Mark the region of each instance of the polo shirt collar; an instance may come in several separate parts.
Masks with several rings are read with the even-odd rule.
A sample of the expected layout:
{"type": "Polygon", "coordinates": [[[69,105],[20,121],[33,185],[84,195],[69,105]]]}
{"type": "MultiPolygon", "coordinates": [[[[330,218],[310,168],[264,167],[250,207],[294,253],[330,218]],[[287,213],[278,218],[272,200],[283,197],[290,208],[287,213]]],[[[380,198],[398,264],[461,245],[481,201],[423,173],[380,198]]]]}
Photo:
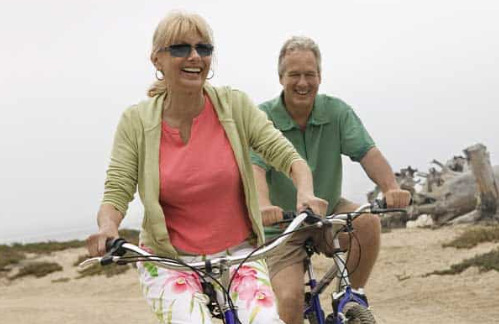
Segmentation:
{"type": "MultiPolygon", "coordinates": [[[[299,127],[295,121],[291,117],[285,107],[284,102],[284,93],[282,92],[280,96],[276,98],[277,102],[273,106],[269,112],[274,123],[276,128],[282,131],[286,131],[294,128],[299,129],[299,127]]],[[[307,122],[307,126],[311,125],[315,126],[325,124],[329,122],[326,115],[326,108],[323,102],[323,96],[317,95],[314,101],[314,106],[307,122]]]]}

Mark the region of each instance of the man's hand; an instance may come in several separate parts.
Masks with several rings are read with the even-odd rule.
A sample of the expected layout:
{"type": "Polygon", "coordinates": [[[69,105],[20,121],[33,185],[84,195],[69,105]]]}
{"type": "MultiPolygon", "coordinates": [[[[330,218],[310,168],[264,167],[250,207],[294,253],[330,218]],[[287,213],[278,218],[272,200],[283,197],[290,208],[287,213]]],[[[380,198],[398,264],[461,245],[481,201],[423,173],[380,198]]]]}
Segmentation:
{"type": "Polygon", "coordinates": [[[411,195],[409,191],[400,189],[392,189],[387,191],[384,195],[386,202],[388,208],[403,208],[408,206],[411,200],[411,195]]]}
{"type": "Polygon", "coordinates": [[[261,207],[260,210],[262,217],[262,222],[264,226],[270,226],[278,222],[283,220],[283,211],[280,207],[271,205],[269,206],[261,207]]]}

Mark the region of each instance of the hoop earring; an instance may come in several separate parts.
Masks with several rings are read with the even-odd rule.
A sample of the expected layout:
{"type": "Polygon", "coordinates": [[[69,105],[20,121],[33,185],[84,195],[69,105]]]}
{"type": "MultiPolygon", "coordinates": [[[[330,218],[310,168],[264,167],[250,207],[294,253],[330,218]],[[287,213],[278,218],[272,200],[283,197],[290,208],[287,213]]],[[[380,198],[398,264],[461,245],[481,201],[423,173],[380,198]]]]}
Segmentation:
{"type": "Polygon", "coordinates": [[[210,72],[212,73],[211,76],[208,77],[207,75],[207,78],[205,79],[210,80],[214,77],[214,72],[210,67],[210,72]]]}
{"type": "Polygon", "coordinates": [[[156,79],[159,81],[160,81],[164,80],[164,76],[163,72],[158,69],[156,69],[155,74],[156,79]],[[159,77],[158,75],[159,73],[159,77]]]}

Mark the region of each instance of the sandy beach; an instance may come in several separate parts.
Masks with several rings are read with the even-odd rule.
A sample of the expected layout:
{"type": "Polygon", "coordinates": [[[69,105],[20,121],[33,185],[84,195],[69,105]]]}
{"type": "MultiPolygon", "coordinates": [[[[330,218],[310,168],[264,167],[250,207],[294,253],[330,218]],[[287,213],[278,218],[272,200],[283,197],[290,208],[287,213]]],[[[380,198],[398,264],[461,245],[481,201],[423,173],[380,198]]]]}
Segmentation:
{"type": "MultiPolygon", "coordinates": [[[[447,269],[452,264],[499,247],[499,243],[483,243],[471,249],[442,248],[442,243],[448,242],[467,227],[464,226],[435,229],[396,229],[382,235],[382,249],[375,269],[366,290],[373,310],[379,323],[497,323],[499,316],[499,273],[495,271],[480,273],[477,268],[470,268],[459,275],[431,276],[423,277],[424,274],[437,270],[447,269]]],[[[154,324],[155,320],[146,303],[142,298],[135,271],[131,269],[125,273],[110,278],[99,276],[77,279],[78,273],[73,264],[85,251],[82,247],[54,253],[41,259],[55,261],[63,266],[63,271],[56,272],[42,278],[27,277],[11,281],[7,279],[5,273],[0,274],[0,323],[10,324],[19,323],[33,324],[64,323],[68,324],[131,323],[154,324]]],[[[318,256],[315,261],[319,275],[328,265],[328,260],[318,256]]],[[[330,310],[327,292],[324,297],[325,309],[330,310]]]]}

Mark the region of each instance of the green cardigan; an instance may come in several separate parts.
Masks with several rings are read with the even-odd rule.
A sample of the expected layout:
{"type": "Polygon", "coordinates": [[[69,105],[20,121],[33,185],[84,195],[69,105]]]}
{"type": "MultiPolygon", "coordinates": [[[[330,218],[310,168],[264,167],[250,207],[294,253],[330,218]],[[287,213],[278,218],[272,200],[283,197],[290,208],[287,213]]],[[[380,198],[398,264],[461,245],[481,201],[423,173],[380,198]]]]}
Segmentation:
{"type": "MultiPolygon", "coordinates": [[[[108,168],[104,195],[102,203],[112,205],[124,215],[137,189],[144,208],[144,214],[140,240],[157,254],[172,257],[179,255],[170,242],[162,208],[159,202],[159,152],[161,131],[162,111],[165,94],[161,94],[128,108],[123,114],[116,130],[110,164],[108,168]]],[[[259,244],[264,243],[263,230],[249,152],[250,148],[261,155],[272,166],[289,176],[291,164],[301,158],[290,142],[275,129],[264,113],[257,108],[243,92],[225,87],[216,88],[206,83],[204,89],[212,101],[221,124],[225,131],[234,153],[239,168],[244,189],[246,204],[254,233],[259,244]]]]}

